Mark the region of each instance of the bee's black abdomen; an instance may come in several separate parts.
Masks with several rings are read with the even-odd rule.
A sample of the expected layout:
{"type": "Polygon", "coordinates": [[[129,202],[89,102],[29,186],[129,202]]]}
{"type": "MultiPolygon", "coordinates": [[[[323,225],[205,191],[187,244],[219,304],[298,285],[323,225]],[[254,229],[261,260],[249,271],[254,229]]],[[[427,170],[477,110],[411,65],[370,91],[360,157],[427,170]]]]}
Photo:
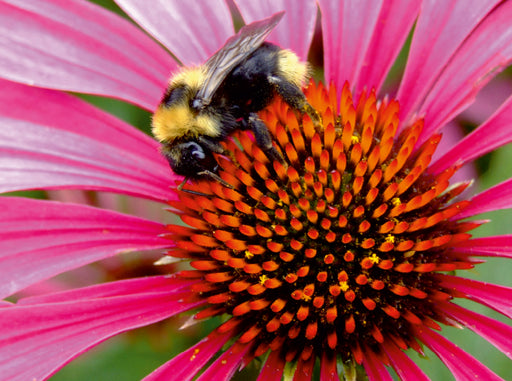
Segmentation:
{"type": "Polygon", "coordinates": [[[219,91],[226,97],[228,103],[238,105],[238,112],[240,117],[245,117],[251,112],[258,112],[267,106],[271,101],[275,95],[275,90],[268,80],[269,76],[275,75],[277,71],[277,61],[280,48],[270,43],[264,43],[230,73],[223,84],[223,91],[219,91]]]}

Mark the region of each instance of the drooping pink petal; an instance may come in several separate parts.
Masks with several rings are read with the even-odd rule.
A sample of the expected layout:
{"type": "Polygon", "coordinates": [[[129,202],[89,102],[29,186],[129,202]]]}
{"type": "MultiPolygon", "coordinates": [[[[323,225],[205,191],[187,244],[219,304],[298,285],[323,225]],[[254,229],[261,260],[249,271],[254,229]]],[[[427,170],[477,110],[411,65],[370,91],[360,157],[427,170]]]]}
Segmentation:
{"type": "Polygon", "coordinates": [[[162,208],[162,203],[157,201],[112,193],[108,192],[96,192],[93,194],[85,190],[75,189],[60,189],[58,190],[46,190],[45,192],[49,200],[96,206],[100,208],[112,210],[136,216],[154,221],[167,221],[170,215],[168,210],[162,208]]]}
{"type": "MultiPolygon", "coordinates": [[[[479,90],[512,61],[512,15],[512,2],[505,1],[498,5],[463,43],[436,81],[435,85],[429,90],[428,94],[419,111],[425,114],[425,127],[419,140],[419,145],[429,136],[444,125],[473,102],[479,90]]],[[[468,4],[464,2],[463,6],[468,8],[468,4]]]]}
{"type": "Polygon", "coordinates": [[[228,349],[204,371],[197,379],[197,381],[208,381],[212,380],[221,381],[226,381],[231,379],[231,378],[241,365],[244,357],[251,348],[251,344],[245,344],[235,343],[228,349]]]}
{"type": "MultiPolygon", "coordinates": [[[[84,285],[82,284],[75,285],[75,281],[79,282],[84,281],[86,286],[87,285],[97,281],[103,281],[104,279],[99,277],[99,275],[97,271],[92,270],[85,278],[76,278],[73,273],[73,276],[64,280],[53,278],[47,279],[37,283],[32,284],[22,290],[16,294],[15,298],[22,298],[32,296],[41,295],[59,292],[69,289],[72,282],[73,286],[79,287],[84,285]]],[[[82,269],[88,269],[88,267],[82,267],[82,269]]]]}
{"type": "Polygon", "coordinates": [[[460,297],[464,297],[486,306],[512,319],[512,288],[498,285],[490,283],[456,277],[457,276],[443,275],[439,274],[438,277],[441,286],[453,291],[457,293],[460,297]]]}
{"type": "Polygon", "coordinates": [[[334,82],[339,94],[346,80],[354,88],[359,87],[356,81],[365,61],[365,56],[372,39],[373,33],[378,21],[383,1],[367,0],[349,0],[340,2],[327,0],[319,0],[323,34],[324,60],[324,78],[327,83],[334,82]]]}
{"type": "Polygon", "coordinates": [[[459,306],[452,303],[445,303],[439,306],[439,308],[454,319],[487,340],[507,356],[512,359],[512,327],[496,320],[492,319],[459,306]]]}
{"type": "Polygon", "coordinates": [[[66,290],[50,294],[31,296],[18,300],[17,306],[37,305],[78,301],[124,296],[128,296],[133,294],[154,293],[175,293],[189,290],[187,288],[197,281],[180,279],[174,275],[160,275],[158,276],[125,279],[113,282],[97,284],[80,288],[66,290]]]}
{"type": "Polygon", "coordinates": [[[234,32],[231,15],[225,2],[221,0],[196,0],[192,1],[168,0],[152,0],[150,6],[145,2],[134,0],[114,0],[121,8],[174,54],[184,65],[200,64],[221,47],[224,43],[234,32]]]}
{"type": "Polygon", "coordinates": [[[336,356],[330,356],[325,351],[322,355],[321,362],[320,377],[320,381],[340,381],[337,369],[337,361],[336,356]]]}
{"type": "Polygon", "coordinates": [[[169,188],[176,178],[158,150],[158,144],[148,136],[114,117],[70,95],[60,92],[21,85],[10,81],[0,80],[0,118],[2,126],[0,130],[0,171],[2,178],[0,185],[0,192],[28,189],[57,188],[82,188],[123,193],[159,200],[175,199],[169,188]]]}
{"type": "Polygon", "coordinates": [[[102,95],[125,100],[150,110],[154,110],[162,95],[170,71],[176,68],[176,64],[162,48],[127,20],[89,2],[73,0],[54,0],[30,2],[22,0],[7,0],[0,4],[0,76],[19,82],[31,85],[63,90],[102,95]]]}
{"type": "Polygon", "coordinates": [[[364,352],[363,365],[365,370],[368,377],[369,381],[391,381],[393,380],[388,371],[380,359],[374,354],[372,350],[368,349],[364,352]]]}
{"type": "Polygon", "coordinates": [[[512,179],[509,179],[475,196],[471,200],[471,204],[460,212],[457,216],[457,220],[491,211],[510,208],[512,207],[512,179]]]}
{"type": "Polygon", "coordinates": [[[428,328],[422,327],[416,329],[416,336],[436,354],[450,370],[456,380],[502,380],[499,376],[486,367],[475,358],[445,338],[441,335],[434,332],[428,328]]]}
{"type": "Polygon", "coordinates": [[[241,14],[247,24],[270,16],[275,13],[283,10],[286,12],[283,18],[274,30],[269,36],[267,40],[275,43],[283,48],[289,49],[296,53],[303,60],[307,60],[308,54],[315,28],[317,10],[317,6],[315,0],[303,0],[298,7],[296,0],[268,0],[264,1],[236,0],[235,1],[241,14]]]}
{"type": "Polygon", "coordinates": [[[167,232],[164,225],[135,217],[82,205],[66,204],[55,202],[12,197],[0,197],[0,280],[0,297],[6,297],[30,285],[66,271],[124,252],[170,247],[172,242],[159,236],[167,232]]]}
{"type": "Polygon", "coordinates": [[[80,299],[70,300],[59,302],[13,306],[0,309],[0,326],[9,328],[0,331],[0,372],[5,380],[20,381],[47,378],[78,355],[108,338],[125,331],[154,323],[187,310],[199,306],[202,302],[187,303],[181,300],[188,295],[187,291],[176,291],[181,289],[172,278],[167,287],[161,285],[155,292],[148,286],[155,283],[154,278],[140,278],[121,288],[119,295],[108,291],[112,284],[105,284],[92,288],[89,296],[85,291],[80,299]],[[26,358],[33,359],[28,367],[26,358]]]}
{"type": "Polygon", "coordinates": [[[455,0],[449,0],[440,2],[430,0],[422,2],[421,12],[415,27],[414,35],[412,40],[407,64],[397,96],[400,101],[400,112],[402,121],[407,121],[411,114],[422,109],[421,105],[428,93],[434,85],[441,72],[445,69],[451,58],[466,38],[496,4],[499,0],[484,1],[474,0],[462,2],[455,0]]]}
{"type": "Polygon", "coordinates": [[[458,117],[465,121],[468,121],[476,125],[482,124],[496,112],[497,105],[503,105],[512,92],[512,78],[509,78],[506,74],[495,77],[484,87],[479,91],[473,104],[462,112],[458,117]]]}
{"type": "Polygon", "coordinates": [[[281,355],[279,351],[272,351],[269,355],[265,363],[262,368],[257,380],[258,381],[281,381],[285,365],[285,360],[281,355]]]}
{"type": "Polygon", "coordinates": [[[420,368],[399,348],[391,341],[387,339],[382,345],[384,350],[391,362],[393,368],[397,374],[402,380],[418,381],[426,381],[430,380],[420,368]]]}
{"type": "Polygon", "coordinates": [[[315,357],[311,356],[309,359],[305,360],[301,357],[298,360],[293,379],[293,381],[312,381],[313,372],[315,361],[315,357]]]}
{"type": "Polygon", "coordinates": [[[512,141],[512,135],[511,131],[512,121],[512,97],[509,97],[500,109],[484,123],[453,147],[447,153],[442,156],[429,167],[429,172],[434,173],[439,173],[455,164],[462,164],[471,161],[512,141]]]}
{"type": "Polygon", "coordinates": [[[54,126],[67,131],[77,133],[86,130],[87,136],[98,139],[102,138],[105,142],[122,146],[138,146],[134,154],[144,156],[155,155],[155,150],[158,146],[155,140],[115,117],[75,97],[67,95],[62,92],[48,90],[27,86],[4,80],[0,80],[0,114],[6,117],[33,122],[39,124],[54,126]],[[93,127],[97,124],[102,124],[98,127],[93,127]]]}
{"type": "Polygon", "coordinates": [[[382,85],[388,73],[403,45],[419,12],[421,1],[417,0],[407,1],[395,0],[385,2],[381,9],[377,23],[371,36],[371,40],[367,50],[365,56],[361,69],[355,84],[356,94],[363,90],[364,85],[369,89],[374,88],[378,91],[382,85]]]}
{"type": "Polygon", "coordinates": [[[166,221],[169,217],[169,211],[162,208],[161,202],[139,198],[134,198],[130,196],[116,194],[103,192],[97,192],[95,195],[95,205],[101,208],[113,210],[155,221],[166,221]]]}
{"type": "Polygon", "coordinates": [[[457,252],[468,253],[475,256],[494,257],[499,257],[512,258],[512,235],[504,235],[500,236],[496,236],[477,238],[461,242],[453,246],[457,252]]]}
{"type": "MultiPolygon", "coordinates": [[[[461,125],[455,120],[453,120],[443,127],[442,133],[442,137],[432,157],[432,163],[436,162],[442,156],[449,151],[463,139],[466,134],[464,132],[461,125]]],[[[450,179],[450,183],[454,184],[465,181],[470,181],[478,178],[478,174],[474,165],[470,161],[468,163],[459,168],[450,179]]],[[[464,195],[469,197],[477,192],[476,187],[469,187],[464,195]]],[[[429,171],[431,170],[429,166],[429,171]]]]}
{"type": "MultiPolygon", "coordinates": [[[[85,190],[75,189],[63,189],[59,190],[47,190],[45,191],[47,199],[55,201],[66,202],[71,203],[88,205],[92,205],[96,206],[90,196],[89,192],[85,190]]],[[[120,209],[106,207],[102,205],[97,205],[105,209],[118,210],[120,209]]],[[[109,193],[102,193],[100,194],[107,194],[111,197],[119,196],[109,193]]]]}
{"type": "Polygon", "coordinates": [[[231,334],[220,334],[214,331],[209,335],[198,343],[175,357],[144,378],[144,381],[158,381],[162,380],[175,381],[188,381],[194,378],[195,376],[207,362],[215,356],[215,355],[230,338],[231,334]]]}

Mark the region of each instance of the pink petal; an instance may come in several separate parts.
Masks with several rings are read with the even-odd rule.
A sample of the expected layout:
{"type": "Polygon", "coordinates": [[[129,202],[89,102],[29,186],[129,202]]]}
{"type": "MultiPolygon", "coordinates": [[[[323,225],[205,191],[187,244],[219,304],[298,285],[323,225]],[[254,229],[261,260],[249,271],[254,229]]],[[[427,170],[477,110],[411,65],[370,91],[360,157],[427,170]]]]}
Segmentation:
{"type": "Polygon", "coordinates": [[[315,0],[302,0],[298,7],[296,0],[268,0],[264,1],[240,0],[235,0],[241,14],[247,24],[270,16],[275,13],[283,10],[286,12],[283,18],[274,30],[269,36],[268,40],[284,48],[289,49],[296,53],[303,60],[307,60],[309,50],[315,29],[317,10],[317,6],[315,0]]]}
{"type": "Polygon", "coordinates": [[[113,210],[155,221],[166,221],[169,217],[169,211],[162,208],[162,203],[151,200],[138,198],[134,198],[130,196],[116,194],[103,192],[97,192],[95,195],[95,206],[102,208],[113,210]]]}
{"type": "Polygon", "coordinates": [[[457,346],[440,335],[427,328],[420,327],[416,331],[416,336],[436,354],[450,370],[454,376],[456,380],[502,380],[500,377],[482,364],[475,358],[462,350],[457,346]]]}
{"type": "Polygon", "coordinates": [[[475,196],[471,200],[471,204],[456,215],[457,220],[491,211],[510,208],[512,207],[512,179],[509,179],[475,196]]]}
{"type": "Polygon", "coordinates": [[[457,244],[453,246],[456,252],[467,253],[474,256],[495,257],[499,257],[512,258],[512,235],[505,235],[501,236],[495,236],[472,239],[457,244]]]}
{"type": "Polygon", "coordinates": [[[227,350],[202,373],[197,379],[197,381],[209,381],[213,380],[218,381],[226,381],[230,379],[241,365],[245,354],[251,349],[251,345],[236,343],[227,350]]]}
{"type": "Polygon", "coordinates": [[[449,151],[432,164],[429,168],[429,172],[434,173],[439,173],[453,165],[466,163],[498,148],[512,141],[512,135],[511,131],[512,121],[512,97],[509,97],[505,103],[492,117],[457,144],[449,151]]]}
{"type": "Polygon", "coordinates": [[[166,47],[185,65],[200,64],[221,47],[228,38],[234,34],[231,15],[225,2],[220,0],[204,0],[182,1],[152,0],[150,7],[146,2],[135,0],[114,0],[121,8],[166,47]]]}
{"type": "Polygon", "coordinates": [[[391,381],[394,379],[390,375],[386,368],[379,358],[369,349],[364,352],[363,365],[365,370],[368,377],[369,381],[391,381]]]}
{"type": "Polygon", "coordinates": [[[102,95],[125,100],[136,104],[149,110],[154,110],[164,91],[169,72],[176,68],[176,64],[164,50],[127,20],[89,2],[72,0],[54,0],[30,2],[22,0],[9,0],[0,4],[0,66],[0,75],[11,80],[31,85],[56,89],[102,95]]]}
{"type": "Polygon", "coordinates": [[[308,360],[304,360],[301,356],[297,363],[296,369],[294,374],[293,381],[311,381],[313,374],[313,370],[315,362],[315,357],[311,356],[308,360]]]}
{"type": "Polygon", "coordinates": [[[389,340],[386,340],[382,345],[384,350],[391,362],[393,368],[401,380],[420,381],[426,381],[430,380],[420,368],[399,348],[395,344],[389,340]]]}
{"type": "Polygon", "coordinates": [[[506,74],[502,74],[495,77],[484,87],[479,92],[476,97],[475,102],[458,116],[461,120],[468,121],[477,125],[483,124],[489,117],[495,113],[497,105],[503,105],[512,92],[512,78],[509,78],[506,74]]]}
{"type": "Polygon", "coordinates": [[[423,1],[421,11],[415,29],[411,45],[407,64],[397,97],[400,101],[401,121],[407,121],[415,111],[419,110],[426,96],[434,85],[436,81],[462,43],[499,0],[490,1],[474,0],[461,2],[456,0],[448,0],[440,2],[430,0],[423,1]]]}
{"type": "MultiPolygon", "coordinates": [[[[102,208],[116,210],[121,210],[114,208],[109,208],[108,206],[104,206],[94,201],[93,200],[89,192],[85,190],[75,189],[62,189],[60,190],[47,190],[45,191],[47,199],[55,201],[95,206],[99,206],[102,208]]],[[[111,193],[97,192],[98,195],[102,194],[108,195],[111,197],[118,197],[120,196],[111,193]]]]}
{"type": "Polygon", "coordinates": [[[172,246],[172,241],[158,236],[169,232],[161,224],[126,215],[81,205],[63,204],[55,202],[11,197],[0,197],[0,280],[0,297],[6,297],[30,285],[66,271],[121,253],[137,250],[159,249],[172,246]]]}
{"type": "Polygon", "coordinates": [[[388,73],[403,45],[419,12],[421,1],[417,0],[404,1],[400,0],[385,1],[381,9],[377,23],[371,36],[371,40],[366,53],[356,84],[356,94],[361,91],[365,86],[369,89],[374,88],[378,91],[381,87],[388,73]]]}
{"type": "Polygon", "coordinates": [[[169,188],[176,178],[172,173],[166,161],[158,151],[158,144],[151,138],[123,122],[72,96],[60,92],[21,85],[0,79],[0,118],[2,125],[0,132],[0,171],[3,175],[0,187],[1,192],[27,189],[56,188],[82,188],[123,193],[160,200],[166,200],[176,198],[169,188]]]}
{"type": "Polygon", "coordinates": [[[503,286],[496,285],[491,283],[483,282],[452,276],[439,274],[438,278],[441,282],[441,286],[456,292],[456,294],[469,299],[493,309],[498,312],[512,319],[512,288],[503,286]]]}
{"type": "MultiPolygon", "coordinates": [[[[473,102],[479,90],[512,61],[512,2],[506,1],[497,6],[464,42],[450,61],[449,65],[445,68],[428,94],[420,109],[420,113],[425,113],[425,127],[419,141],[419,145],[429,136],[436,131],[473,102]]],[[[475,11],[465,2],[457,2],[473,13],[475,11]]]]}
{"type": "Polygon", "coordinates": [[[321,363],[320,376],[320,381],[340,381],[337,369],[337,360],[335,355],[331,357],[324,352],[322,355],[321,363]]]}
{"type": "Polygon", "coordinates": [[[262,368],[257,380],[258,381],[281,381],[285,365],[285,361],[281,355],[279,351],[271,351],[265,363],[262,368]]]}
{"type": "Polygon", "coordinates": [[[340,2],[328,0],[319,0],[323,33],[324,55],[324,77],[327,83],[333,81],[339,94],[345,81],[348,81],[353,88],[360,88],[360,84],[356,81],[365,62],[365,57],[378,21],[383,1],[369,0],[349,0],[340,2]]]}
{"type": "Polygon", "coordinates": [[[59,302],[8,307],[0,309],[0,343],[0,372],[4,380],[18,381],[46,379],[71,360],[93,346],[119,333],[160,321],[169,317],[198,306],[201,302],[187,303],[180,300],[187,296],[187,292],[176,292],[176,283],[172,280],[167,287],[162,286],[156,291],[148,290],[148,284],[154,284],[154,278],[142,278],[133,281],[117,295],[108,291],[112,284],[104,284],[94,288],[90,294],[84,293],[81,299],[59,302]],[[109,296],[102,297],[104,288],[109,296]],[[32,359],[28,367],[26,359],[32,359]]]}
{"type": "Polygon", "coordinates": [[[174,293],[189,290],[187,289],[197,281],[180,279],[173,275],[162,275],[147,277],[126,279],[107,283],[97,284],[90,286],[62,291],[50,294],[27,297],[19,300],[16,305],[18,306],[31,305],[37,305],[57,303],[64,303],[76,301],[126,296],[134,294],[153,293],[174,293]]]}
{"type": "Polygon", "coordinates": [[[88,205],[120,212],[155,221],[166,221],[169,217],[169,211],[162,207],[162,203],[156,201],[112,193],[102,192],[95,192],[93,195],[88,191],[77,189],[61,189],[59,190],[46,190],[45,192],[48,199],[51,200],[71,203],[88,205]]]}
{"type": "MultiPolygon", "coordinates": [[[[69,289],[70,286],[78,287],[100,281],[104,281],[104,278],[99,278],[98,271],[92,270],[82,278],[74,276],[75,274],[68,278],[68,277],[64,280],[53,278],[47,279],[33,284],[16,293],[14,299],[54,293],[69,289]],[[86,283],[79,284],[84,281],[86,283]]],[[[88,269],[88,267],[83,267],[80,269],[88,269]]]]}
{"type": "MultiPolygon", "coordinates": [[[[441,157],[448,152],[464,138],[465,134],[460,124],[456,120],[452,120],[447,125],[443,127],[442,133],[442,137],[432,157],[432,162],[436,162],[441,157]]],[[[451,184],[465,181],[470,181],[478,178],[478,174],[474,165],[470,161],[467,164],[460,167],[450,179],[451,184]]],[[[476,187],[470,187],[464,195],[468,197],[472,195],[476,192],[476,187]]],[[[431,171],[430,166],[428,171],[431,171]]]]}
{"type": "Polygon", "coordinates": [[[476,313],[461,307],[452,303],[446,303],[439,306],[442,311],[450,316],[485,339],[492,344],[507,356],[512,359],[512,327],[498,321],[476,313]]]}
{"type": "Polygon", "coordinates": [[[162,380],[177,381],[187,381],[193,379],[195,376],[208,361],[215,357],[216,354],[228,340],[232,336],[228,334],[220,334],[215,331],[195,345],[172,359],[144,378],[144,381],[158,381],[162,380]]]}

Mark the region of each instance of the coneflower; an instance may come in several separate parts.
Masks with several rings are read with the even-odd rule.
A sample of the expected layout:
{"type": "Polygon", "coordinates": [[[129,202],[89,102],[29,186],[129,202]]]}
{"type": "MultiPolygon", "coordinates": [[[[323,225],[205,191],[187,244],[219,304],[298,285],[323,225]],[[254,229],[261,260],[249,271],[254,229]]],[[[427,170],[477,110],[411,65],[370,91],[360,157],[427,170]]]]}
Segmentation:
{"type": "MultiPolygon", "coordinates": [[[[70,188],[112,192],[159,201],[184,223],[179,226],[89,206],[9,196],[0,198],[0,293],[6,298],[27,287],[61,273],[130,250],[162,250],[162,263],[179,260],[188,268],[166,275],[128,279],[3,302],[0,311],[0,380],[46,380],[69,361],[111,336],[188,312],[199,323],[217,315],[221,322],[206,337],[147,376],[144,380],[226,380],[257,357],[263,361],[259,380],[310,380],[317,371],[321,380],[391,379],[393,371],[401,379],[428,379],[408,355],[429,348],[442,360],[457,380],[497,379],[501,377],[443,336],[443,326],[467,327],[511,357],[512,327],[458,305],[460,299],[470,299],[512,319],[511,288],[466,278],[463,273],[483,261],[477,257],[510,257],[510,235],[472,239],[471,230],[484,222],[469,219],[482,213],[512,206],[512,179],[471,197],[464,195],[471,181],[455,182],[451,179],[463,165],[511,141],[512,101],[511,97],[475,131],[432,160],[444,126],[471,103],[479,89],[512,60],[512,2],[454,2],[346,1],[268,2],[235,1],[246,23],[284,9],[287,14],[270,39],[306,59],[319,6],[323,38],[325,82],[311,82],[304,92],[322,119],[322,129],[315,128],[308,116],[299,117],[279,98],[260,114],[286,164],[272,161],[253,143],[251,132],[237,131],[224,144],[231,157],[217,156],[220,177],[233,188],[207,179],[188,183],[182,192],[175,188],[182,180],[172,174],[155,141],[126,124],[63,91],[92,93],[125,99],[152,112],[166,87],[167,75],[178,67],[169,54],[132,24],[86,1],[0,2],[0,34],[4,42],[0,58],[0,158],[2,191],[70,188]],[[415,26],[408,62],[396,97],[381,95],[382,84],[414,22],[415,26]]],[[[152,5],[126,0],[117,3],[186,65],[206,60],[233,32],[229,7],[223,2],[163,2],[152,5]],[[171,14],[180,19],[169,27],[171,14]]]]}

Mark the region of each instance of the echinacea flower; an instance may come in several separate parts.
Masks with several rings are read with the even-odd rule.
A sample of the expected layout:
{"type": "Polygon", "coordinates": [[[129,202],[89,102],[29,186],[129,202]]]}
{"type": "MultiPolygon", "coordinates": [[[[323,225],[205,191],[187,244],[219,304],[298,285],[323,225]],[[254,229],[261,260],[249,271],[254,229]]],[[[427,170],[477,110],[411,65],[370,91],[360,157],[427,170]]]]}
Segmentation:
{"type": "Polygon", "coordinates": [[[402,379],[428,379],[409,355],[427,348],[440,358],[457,380],[500,379],[498,375],[442,335],[444,326],[467,327],[511,358],[511,326],[461,306],[459,300],[469,299],[512,319],[512,290],[504,286],[470,279],[463,273],[482,261],[481,257],[511,257],[511,235],[473,238],[469,232],[484,222],[471,219],[479,214],[512,206],[512,178],[468,199],[463,193],[471,181],[455,183],[450,178],[465,164],[512,141],[512,97],[474,131],[432,160],[445,125],[471,104],[479,90],[512,60],[512,1],[292,1],[236,1],[236,7],[247,23],[285,9],[286,15],[269,39],[307,59],[319,7],[323,40],[325,84],[311,83],[304,92],[323,120],[323,130],[317,132],[308,117],[298,118],[280,98],[260,114],[288,165],[270,161],[245,131],[239,131],[224,143],[233,157],[217,156],[220,175],[232,188],[205,179],[185,186],[195,194],[175,190],[181,180],[172,174],[153,139],[67,92],[82,92],[122,99],[152,112],[165,89],[168,75],[180,66],[203,62],[234,33],[229,8],[223,1],[178,1],[144,2],[117,0],[118,5],[174,56],[128,21],[88,2],[75,0],[38,2],[2,0],[0,4],[0,135],[1,191],[6,192],[33,189],[82,189],[113,192],[162,202],[185,224],[169,224],[96,207],[10,196],[0,198],[0,289],[3,299],[52,276],[131,250],[163,250],[165,257],[190,264],[189,268],[168,275],[133,278],[3,302],[0,311],[0,380],[44,380],[87,349],[117,334],[189,311],[198,322],[218,315],[223,322],[207,336],[148,375],[145,380],[226,380],[257,357],[263,359],[260,380],[311,379],[318,359],[320,380],[354,379],[363,372],[371,380],[388,380],[393,371],[402,379]],[[382,84],[414,24],[407,64],[396,96],[381,94],[382,84]]]}

